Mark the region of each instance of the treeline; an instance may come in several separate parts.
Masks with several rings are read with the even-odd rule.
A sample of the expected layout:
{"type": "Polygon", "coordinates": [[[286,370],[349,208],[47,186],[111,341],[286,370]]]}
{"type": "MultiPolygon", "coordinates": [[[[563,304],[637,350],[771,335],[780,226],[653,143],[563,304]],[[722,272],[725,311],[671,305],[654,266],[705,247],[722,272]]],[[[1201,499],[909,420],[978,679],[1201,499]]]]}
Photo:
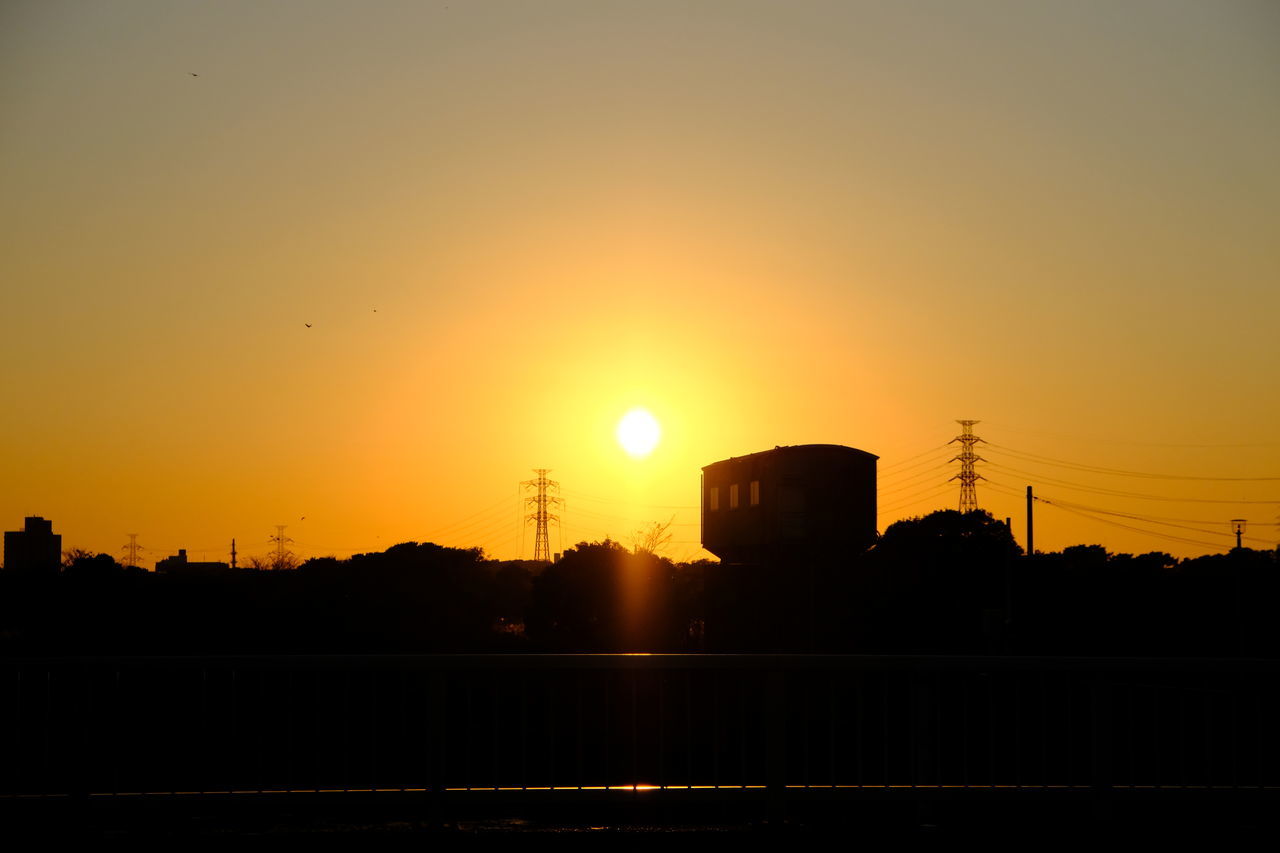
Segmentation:
{"type": "Polygon", "coordinates": [[[1007,528],[984,513],[947,512],[895,523],[865,555],[785,554],[755,566],[675,562],[613,542],[581,543],[553,564],[487,560],[481,551],[407,542],[378,553],[309,560],[294,570],[156,574],[122,567],[108,555],[77,555],[57,574],[30,577],[0,571],[0,655],[366,654],[370,653],[799,651],[892,654],[955,654],[1280,656],[1280,631],[1269,611],[1278,590],[1276,553],[1244,549],[1183,561],[1161,553],[1111,555],[1097,545],[1026,557],[1007,528]]]}

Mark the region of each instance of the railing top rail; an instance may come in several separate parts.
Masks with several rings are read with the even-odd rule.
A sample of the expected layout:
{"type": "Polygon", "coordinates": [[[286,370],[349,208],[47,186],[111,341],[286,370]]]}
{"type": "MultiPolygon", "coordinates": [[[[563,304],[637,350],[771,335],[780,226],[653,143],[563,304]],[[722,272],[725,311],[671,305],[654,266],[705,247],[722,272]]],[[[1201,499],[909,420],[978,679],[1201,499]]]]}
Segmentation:
{"type": "Polygon", "coordinates": [[[1232,658],[1132,658],[1077,657],[775,654],[416,654],[320,655],[101,656],[0,658],[0,667],[11,668],[136,668],[293,669],[393,669],[427,671],[529,670],[717,671],[724,670],[866,672],[993,673],[1038,672],[1081,673],[1121,673],[1280,674],[1280,660],[1232,658]]]}

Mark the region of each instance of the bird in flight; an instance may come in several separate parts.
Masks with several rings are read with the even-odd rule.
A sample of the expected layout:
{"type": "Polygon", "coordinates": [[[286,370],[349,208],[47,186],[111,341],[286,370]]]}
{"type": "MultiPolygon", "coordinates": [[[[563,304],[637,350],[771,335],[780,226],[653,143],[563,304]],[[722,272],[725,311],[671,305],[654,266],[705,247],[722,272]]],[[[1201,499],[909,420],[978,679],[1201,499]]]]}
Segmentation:
{"type": "Polygon", "coordinates": [[[189,72],[189,75],[194,77],[198,77],[199,76],[198,74],[193,72],[189,72]]]}
{"type": "Polygon", "coordinates": [[[307,328],[311,328],[312,326],[312,324],[308,323],[304,323],[304,324],[307,328]]]}

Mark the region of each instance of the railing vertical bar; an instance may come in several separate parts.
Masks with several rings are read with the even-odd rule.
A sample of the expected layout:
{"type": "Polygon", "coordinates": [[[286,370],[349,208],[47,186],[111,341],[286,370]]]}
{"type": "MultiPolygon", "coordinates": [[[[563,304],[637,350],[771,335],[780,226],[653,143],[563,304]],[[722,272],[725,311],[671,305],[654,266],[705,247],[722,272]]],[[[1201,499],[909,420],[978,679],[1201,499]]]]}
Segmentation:
{"type": "Polygon", "coordinates": [[[52,775],[50,771],[51,760],[49,739],[52,726],[53,703],[52,698],[52,686],[53,674],[51,668],[45,668],[45,711],[42,722],[42,744],[41,775],[42,785],[47,788],[52,781],[52,775]]]}
{"type": "Polygon", "coordinates": [[[583,717],[583,678],[582,671],[575,672],[576,696],[576,724],[574,728],[576,735],[575,739],[576,781],[576,786],[580,789],[585,786],[583,766],[583,756],[584,752],[583,743],[584,734],[583,717]]]}
{"type": "Polygon", "coordinates": [[[1125,709],[1126,731],[1126,764],[1128,768],[1127,784],[1131,786],[1138,784],[1137,749],[1135,745],[1138,743],[1135,724],[1138,713],[1137,703],[1140,695],[1139,689],[1131,685],[1123,689],[1125,700],[1123,704],[1125,709]]]}
{"type": "Polygon", "coordinates": [[[344,792],[351,790],[351,741],[352,737],[351,726],[351,675],[350,670],[344,667],[341,680],[342,700],[341,730],[342,734],[340,741],[342,753],[341,762],[341,779],[344,792]]]}
{"type": "Polygon", "coordinates": [[[854,743],[856,758],[856,778],[858,787],[863,788],[866,784],[867,757],[866,752],[866,698],[868,674],[864,672],[855,677],[855,722],[854,743]]]}
{"type": "Polygon", "coordinates": [[[1113,721],[1115,704],[1111,684],[1100,679],[1094,679],[1092,685],[1091,708],[1091,767],[1094,798],[1095,818],[1109,819],[1114,780],[1112,770],[1114,750],[1113,721]]]}
{"type": "Polygon", "coordinates": [[[94,718],[93,687],[94,669],[87,665],[84,669],[84,708],[80,728],[81,743],[78,751],[77,768],[79,794],[86,798],[92,790],[92,772],[93,764],[91,751],[94,741],[92,734],[92,725],[94,718]]]}
{"type": "Polygon", "coordinates": [[[1231,758],[1230,769],[1231,786],[1233,790],[1238,790],[1240,786],[1239,782],[1238,741],[1239,719],[1238,699],[1242,680],[1238,677],[1233,680],[1233,688],[1230,695],[1230,701],[1229,714],[1231,723],[1229,727],[1230,737],[1230,754],[1231,758]]]}
{"type": "Polygon", "coordinates": [[[1041,742],[1041,776],[1039,776],[1039,787],[1044,788],[1048,783],[1048,731],[1051,727],[1048,723],[1048,713],[1050,713],[1050,702],[1048,702],[1048,676],[1042,672],[1039,676],[1039,685],[1041,685],[1041,707],[1039,707],[1039,742],[1041,742]]]}
{"type": "Polygon", "coordinates": [[[311,772],[309,789],[317,790],[323,787],[329,787],[332,759],[333,761],[331,739],[326,727],[327,721],[326,716],[331,710],[333,697],[330,693],[326,698],[326,691],[330,691],[329,674],[313,667],[309,672],[308,691],[313,698],[311,718],[312,722],[311,733],[307,746],[308,760],[311,772]]]}
{"type": "MultiPolygon", "coordinates": [[[[738,740],[739,748],[739,775],[737,785],[749,784],[750,774],[747,740],[749,727],[747,685],[747,678],[741,678],[739,682],[739,736],[738,740]]],[[[766,692],[765,697],[767,702],[768,693],[766,692]]],[[[765,687],[767,692],[767,681],[765,687]]]]}
{"type": "MultiPolygon", "coordinates": [[[[113,670],[112,729],[117,733],[121,732],[123,725],[123,716],[121,712],[121,672],[119,666],[115,666],[113,670]]],[[[119,794],[121,789],[120,778],[120,762],[123,740],[114,738],[111,753],[111,794],[119,794]]]]}
{"type": "Polygon", "coordinates": [[[1023,719],[1024,685],[1020,677],[1015,676],[1013,683],[1013,701],[1012,705],[1013,721],[1013,782],[1015,788],[1021,788],[1023,776],[1022,746],[1024,741],[1022,727],[1023,719]]]}
{"type": "MultiPolygon", "coordinates": [[[[236,668],[232,667],[229,674],[230,692],[229,701],[230,741],[227,753],[234,757],[226,772],[226,780],[228,793],[235,788],[235,780],[231,774],[230,768],[234,768],[239,762],[240,754],[238,716],[238,684],[239,674],[236,668]]],[[[223,766],[227,766],[225,760],[223,766]]]]}
{"type": "Polygon", "coordinates": [[[996,700],[996,675],[988,672],[987,676],[986,705],[986,713],[988,733],[988,776],[987,785],[993,787],[1000,783],[1001,770],[999,759],[998,727],[996,717],[998,704],[996,700]]]}
{"type": "Polygon", "coordinates": [[[685,744],[686,770],[685,785],[693,785],[697,781],[694,777],[694,764],[692,708],[692,679],[691,672],[687,667],[684,671],[685,744]]]}
{"type": "MultiPolygon", "coordinates": [[[[463,743],[468,744],[473,743],[472,733],[475,725],[473,710],[473,682],[470,673],[464,673],[461,677],[464,683],[465,697],[465,718],[466,736],[463,743]]],[[[468,749],[461,750],[463,759],[462,787],[469,788],[477,787],[473,773],[472,750],[468,749]]]]}
{"type": "Polygon", "coordinates": [[[501,761],[502,735],[500,694],[501,690],[501,680],[491,672],[487,672],[488,677],[479,694],[481,701],[486,705],[484,721],[489,727],[491,749],[488,776],[484,787],[497,790],[502,784],[501,761]]]}
{"type": "Polygon", "coordinates": [[[217,775],[207,772],[213,769],[216,752],[211,737],[212,726],[208,706],[208,687],[209,671],[207,666],[201,666],[200,697],[200,711],[198,729],[200,733],[200,759],[207,771],[202,774],[203,780],[197,789],[205,793],[209,788],[210,775],[217,775]]]}
{"type": "Polygon", "coordinates": [[[971,677],[967,673],[960,683],[960,726],[961,738],[960,749],[961,785],[966,788],[970,787],[970,734],[971,720],[970,707],[972,688],[971,677]]]}
{"type": "Polygon", "coordinates": [[[556,745],[557,725],[560,715],[554,712],[550,705],[555,677],[552,673],[540,680],[542,701],[542,718],[547,729],[548,765],[546,785],[552,788],[556,786],[557,777],[556,772],[556,745]]]}
{"type": "MultiPolygon", "coordinates": [[[[267,738],[264,726],[260,724],[256,728],[255,737],[256,747],[255,751],[256,765],[257,792],[261,793],[266,789],[265,778],[267,774],[266,749],[267,738]]],[[[266,702],[267,692],[268,673],[262,670],[257,670],[257,709],[258,713],[254,715],[261,719],[263,708],[270,708],[266,702]]]]}
{"type": "Polygon", "coordinates": [[[293,791],[295,782],[295,775],[294,756],[296,739],[294,729],[294,706],[295,672],[291,666],[286,672],[284,705],[286,762],[284,778],[284,788],[288,791],[293,791]]]}
{"type": "Polygon", "coordinates": [[[519,712],[520,718],[519,731],[520,742],[519,746],[520,752],[520,786],[523,790],[528,788],[527,762],[528,725],[527,693],[528,689],[528,674],[527,670],[522,669],[520,673],[519,686],[520,697],[519,702],[519,712]]]}
{"type": "Polygon", "coordinates": [[[1062,693],[1064,701],[1065,736],[1063,740],[1065,747],[1065,777],[1066,783],[1073,786],[1077,784],[1074,762],[1075,746],[1074,708],[1076,701],[1076,683],[1070,673],[1062,673],[1062,693]]]}
{"type": "Polygon", "coordinates": [[[15,793],[25,793],[17,786],[24,775],[23,771],[28,765],[28,757],[23,751],[24,742],[23,733],[29,730],[23,721],[24,698],[24,686],[23,668],[19,666],[14,669],[14,723],[10,728],[13,734],[13,741],[11,745],[10,753],[16,756],[21,756],[21,760],[17,762],[16,773],[12,778],[6,776],[5,780],[6,792],[15,793]]]}
{"type": "Polygon", "coordinates": [[[881,678],[881,710],[883,771],[881,785],[886,787],[892,784],[891,751],[890,712],[889,699],[891,675],[886,671],[881,678]]]}
{"type": "Polygon", "coordinates": [[[1152,750],[1152,761],[1151,770],[1154,785],[1157,789],[1164,787],[1164,776],[1161,762],[1162,754],[1159,743],[1162,720],[1162,712],[1161,692],[1159,687],[1151,687],[1150,691],[1152,698],[1152,709],[1153,723],[1151,728],[1152,750]]]}
{"type": "Polygon", "coordinates": [[[1213,730],[1213,722],[1217,709],[1216,694],[1210,694],[1205,700],[1204,726],[1205,725],[1204,737],[1206,761],[1205,766],[1205,784],[1210,787],[1214,786],[1216,782],[1214,758],[1216,754],[1213,730]]]}
{"type": "MultiPolygon", "coordinates": [[[[802,740],[800,752],[801,758],[801,774],[800,783],[806,788],[811,787],[811,769],[810,765],[812,744],[812,738],[807,724],[808,720],[805,720],[806,725],[802,726],[798,735],[802,740]]],[[[798,689],[805,694],[800,712],[806,715],[811,707],[814,690],[812,680],[804,679],[798,689]]],[[[783,727],[785,732],[786,719],[784,715],[783,727]]],[[[788,745],[791,739],[787,738],[788,745]]]]}
{"type": "Polygon", "coordinates": [[[829,740],[828,785],[835,786],[838,782],[838,760],[837,755],[839,747],[837,722],[838,715],[838,698],[837,687],[848,683],[847,679],[828,674],[827,682],[829,701],[828,705],[829,725],[829,740]]]}
{"type": "Polygon", "coordinates": [[[665,708],[664,694],[666,678],[666,671],[657,673],[656,693],[657,709],[656,717],[657,727],[656,731],[657,747],[657,772],[659,788],[665,790],[667,786],[666,767],[665,708]]]}
{"type": "Polygon", "coordinates": [[[712,709],[712,783],[714,787],[720,787],[721,718],[720,713],[720,691],[724,673],[717,671],[710,680],[711,685],[712,709]]]}
{"type": "Polygon", "coordinates": [[[1187,741],[1186,718],[1186,704],[1190,697],[1188,692],[1181,684],[1177,694],[1178,759],[1178,775],[1179,785],[1184,787],[1188,784],[1187,769],[1187,741]]]}
{"type": "Polygon", "coordinates": [[[408,715],[409,697],[407,687],[408,672],[402,666],[399,670],[399,701],[398,705],[399,711],[396,728],[398,733],[397,742],[405,747],[404,752],[399,752],[395,767],[395,778],[398,789],[402,791],[409,786],[409,775],[407,771],[407,761],[408,747],[413,741],[409,731],[407,713],[408,715]]]}
{"type": "Polygon", "coordinates": [[[632,669],[629,673],[630,695],[630,723],[631,767],[630,776],[633,790],[636,790],[636,786],[639,780],[638,757],[638,720],[637,691],[637,673],[632,669]]]}
{"type": "Polygon", "coordinates": [[[375,670],[369,673],[369,788],[379,788],[378,761],[378,699],[379,671],[375,670]]]}
{"type": "Polygon", "coordinates": [[[603,706],[602,711],[604,740],[603,747],[604,760],[603,765],[604,778],[603,783],[611,786],[616,780],[613,774],[613,762],[615,758],[612,754],[611,746],[613,741],[612,732],[613,725],[611,717],[612,706],[611,673],[607,671],[600,674],[602,689],[603,706]]]}
{"type": "Polygon", "coordinates": [[[942,784],[947,780],[944,774],[945,760],[944,739],[945,711],[947,704],[944,700],[946,684],[941,673],[934,673],[934,688],[932,705],[935,723],[934,728],[935,733],[932,744],[936,756],[934,784],[942,784]]]}

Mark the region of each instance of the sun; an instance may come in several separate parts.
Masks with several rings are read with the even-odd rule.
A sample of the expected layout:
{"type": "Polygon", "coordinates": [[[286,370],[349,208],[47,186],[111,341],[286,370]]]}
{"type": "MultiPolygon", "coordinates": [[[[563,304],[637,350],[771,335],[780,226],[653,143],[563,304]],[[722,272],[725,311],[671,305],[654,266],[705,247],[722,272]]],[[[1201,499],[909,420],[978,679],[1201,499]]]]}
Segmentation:
{"type": "Polygon", "coordinates": [[[648,456],[655,448],[661,437],[661,427],[656,418],[645,408],[636,408],[627,412],[618,423],[616,430],[616,437],[620,446],[633,458],[642,458],[648,456]]]}

